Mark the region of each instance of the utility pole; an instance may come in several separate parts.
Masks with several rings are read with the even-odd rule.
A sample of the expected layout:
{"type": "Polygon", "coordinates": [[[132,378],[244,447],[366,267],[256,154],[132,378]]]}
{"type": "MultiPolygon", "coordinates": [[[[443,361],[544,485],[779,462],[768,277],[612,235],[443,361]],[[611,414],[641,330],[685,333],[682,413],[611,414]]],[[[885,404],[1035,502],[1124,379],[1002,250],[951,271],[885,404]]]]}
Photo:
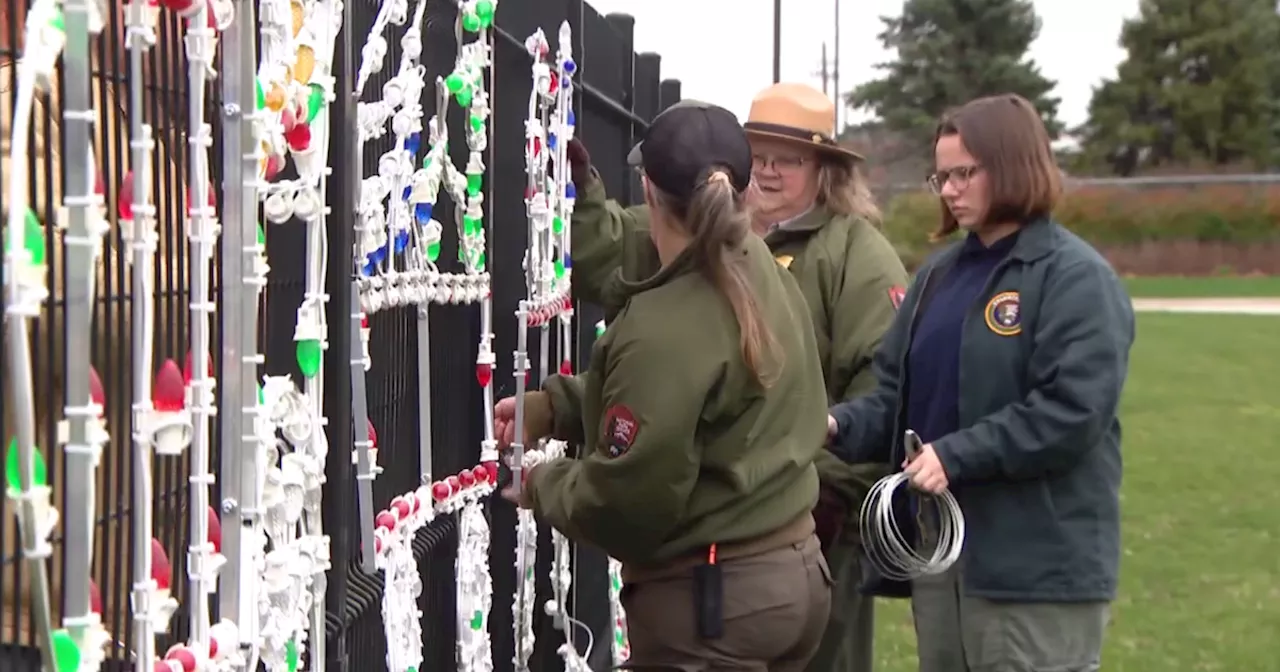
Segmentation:
{"type": "Polygon", "coordinates": [[[773,82],[778,84],[781,80],[781,28],[782,0],[774,0],[773,42],[773,82]]]}
{"type": "MultiPolygon", "coordinates": [[[[835,109],[835,133],[838,138],[842,131],[841,120],[844,103],[839,82],[840,60],[840,32],[841,28],[840,17],[840,0],[834,0],[834,63],[832,76],[834,93],[835,109]]],[[[824,71],[825,69],[825,54],[824,50],[824,71]]]]}
{"type": "Polygon", "coordinates": [[[827,50],[827,43],[824,41],[822,45],[822,58],[820,70],[817,74],[820,76],[822,84],[822,90],[824,94],[829,95],[829,90],[828,86],[829,82],[828,57],[827,50]]]}

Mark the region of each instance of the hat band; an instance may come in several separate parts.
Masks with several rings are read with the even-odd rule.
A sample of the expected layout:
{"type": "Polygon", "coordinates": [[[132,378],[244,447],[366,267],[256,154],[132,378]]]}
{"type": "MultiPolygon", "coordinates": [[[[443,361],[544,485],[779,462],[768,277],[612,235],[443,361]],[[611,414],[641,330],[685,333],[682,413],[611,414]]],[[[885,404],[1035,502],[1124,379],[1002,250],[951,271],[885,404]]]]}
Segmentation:
{"type": "Polygon", "coordinates": [[[754,131],[784,136],[798,140],[826,146],[836,146],[839,144],[832,138],[826,134],[804,129],[779,124],[760,122],[748,122],[744,124],[745,131],[754,131]]]}

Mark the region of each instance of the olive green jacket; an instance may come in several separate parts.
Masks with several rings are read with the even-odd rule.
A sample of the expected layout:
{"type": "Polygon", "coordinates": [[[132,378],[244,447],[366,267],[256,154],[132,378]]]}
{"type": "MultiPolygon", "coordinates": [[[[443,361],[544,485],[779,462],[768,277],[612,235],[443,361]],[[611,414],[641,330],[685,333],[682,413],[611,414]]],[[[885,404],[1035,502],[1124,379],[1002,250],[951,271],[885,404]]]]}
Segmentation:
{"type": "Polygon", "coordinates": [[[827,407],[813,331],[794,315],[800,291],[758,238],[749,237],[741,260],[759,312],[777,342],[766,371],[774,374],[768,387],[757,384],[742,358],[739,325],[727,298],[684,255],[646,280],[618,286],[624,301],[607,330],[594,344],[588,371],[576,377],[551,376],[544,385],[554,414],[553,437],[584,445],[583,458],[556,460],[533,469],[526,482],[534,513],[575,541],[596,546],[631,567],[654,566],[712,545],[756,538],[781,528],[807,513],[818,500],[819,481],[813,463],[815,454],[825,452],[827,407]]]}
{"type": "MultiPolygon", "coordinates": [[[[828,402],[832,405],[870,392],[876,386],[870,363],[882,337],[892,323],[909,277],[892,245],[874,225],[857,217],[834,216],[820,207],[782,228],[772,232],[764,239],[780,264],[789,269],[797,282],[812,319],[828,402]]],[[[660,264],[648,231],[648,209],[643,206],[626,208],[609,199],[595,169],[579,190],[571,225],[574,294],[579,299],[603,306],[608,320],[621,304],[628,279],[649,277],[660,264]]],[[[816,459],[823,483],[840,491],[855,512],[870,485],[887,471],[881,466],[849,465],[823,450],[816,459]]]]}

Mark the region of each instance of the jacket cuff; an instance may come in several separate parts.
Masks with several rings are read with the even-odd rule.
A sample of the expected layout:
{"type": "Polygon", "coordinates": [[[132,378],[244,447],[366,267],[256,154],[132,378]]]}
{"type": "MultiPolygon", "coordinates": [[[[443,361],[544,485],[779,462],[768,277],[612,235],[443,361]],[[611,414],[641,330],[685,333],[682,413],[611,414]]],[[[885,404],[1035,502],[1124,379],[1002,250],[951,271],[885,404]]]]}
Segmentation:
{"type": "Polygon", "coordinates": [[[573,387],[576,382],[574,378],[558,375],[554,375],[547,378],[543,385],[543,390],[537,393],[541,397],[546,399],[548,414],[548,434],[551,438],[573,444],[582,443],[584,433],[581,416],[577,404],[577,396],[573,387]]]}
{"type": "Polygon", "coordinates": [[[961,461],[958,456],[964,448],[959,444],[963,441],[954,435],[945,436],[930,444],[941,465],[949,483],[953,484],[963,481],[964,475],[961,461]]]}

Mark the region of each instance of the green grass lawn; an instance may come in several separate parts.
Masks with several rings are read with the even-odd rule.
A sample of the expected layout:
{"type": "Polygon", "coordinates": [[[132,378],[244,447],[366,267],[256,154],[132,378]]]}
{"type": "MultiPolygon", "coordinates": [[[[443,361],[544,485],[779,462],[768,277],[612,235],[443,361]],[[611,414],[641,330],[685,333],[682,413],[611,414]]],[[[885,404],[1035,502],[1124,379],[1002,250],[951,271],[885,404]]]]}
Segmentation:
{"type": "MultiPolygon", "coordinates": [[[[1280,318],[1269,316],[1142,314],[1123,405],[1125,476],[1123,492],[1124,538],[1120,596],[1115,604],[1102,666],[1109,672],[1235,672],[1276,670],[1280,659],[1280,421],[1280,318]]],[[[878,606],[877,668],[878,672],[915,671],[914,639],[908,606],[900,601],[878,606]]]]}
{"type": "Polygon", "coordinates": [[[1124,280],[1132,297],[1155,298],[1262,297],[1280,297],[1280,276],[1210,276],[1208,277],[1133,277],[1124,280]]]}

